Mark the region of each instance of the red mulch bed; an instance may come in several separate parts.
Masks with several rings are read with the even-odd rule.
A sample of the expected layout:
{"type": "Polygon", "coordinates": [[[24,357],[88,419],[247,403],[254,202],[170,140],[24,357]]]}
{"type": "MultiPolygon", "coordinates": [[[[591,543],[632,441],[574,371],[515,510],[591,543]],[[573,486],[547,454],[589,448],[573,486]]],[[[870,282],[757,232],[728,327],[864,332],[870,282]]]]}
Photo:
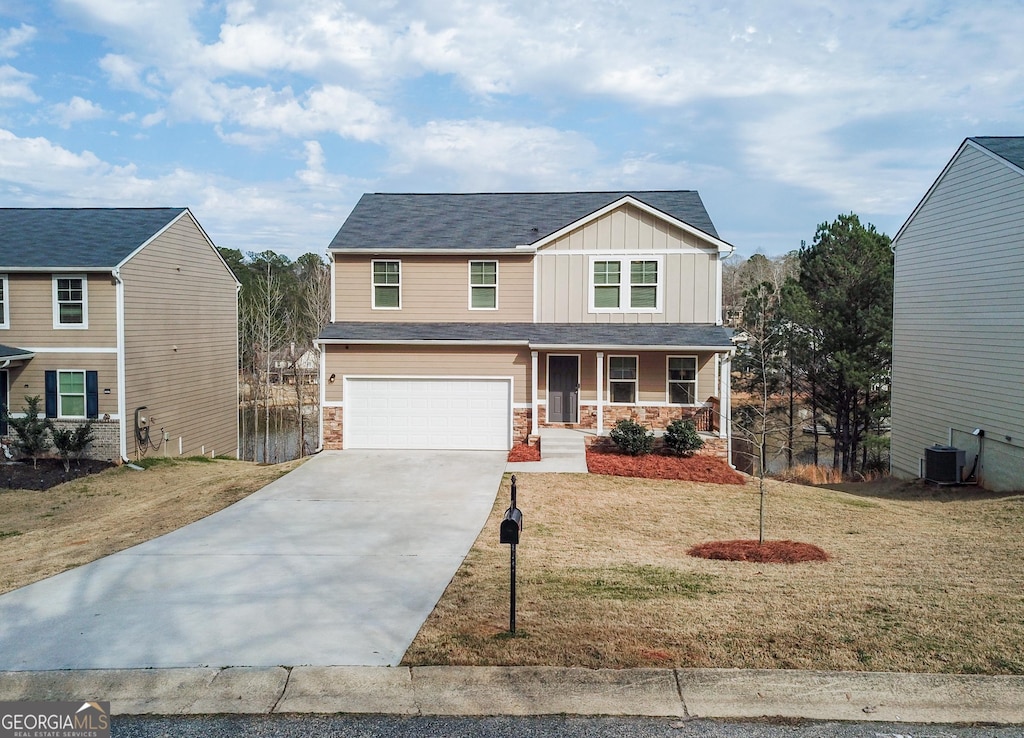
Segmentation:
{"type": "Polygon", "coordinates": [[[691,556],[717,560],[788,564],[829,560],[828,554],[816,545],[787,540],[779,541],[767,541],[762,544],[755,540],[730,540],[704,543],[691,548],[687,553],[691,556]]]}
{"type": "Polygon", "coordinates": [[[697,454],[687,457],[653,454],[634,456],[588,448],[586,453],[588,469],[592,473],[618,476],[742,485],[746,482],[745,478],[733,469],[722,459],[716,456],[701,454],[697,454]]]}
{"type": "Polygon", "coordinates": [[[508,462],[526,462],[541,461],[541,456],[539,444],[535,446],[530,446],[524,443],[513,445],[509,452],[508,457],[508,462]]]}

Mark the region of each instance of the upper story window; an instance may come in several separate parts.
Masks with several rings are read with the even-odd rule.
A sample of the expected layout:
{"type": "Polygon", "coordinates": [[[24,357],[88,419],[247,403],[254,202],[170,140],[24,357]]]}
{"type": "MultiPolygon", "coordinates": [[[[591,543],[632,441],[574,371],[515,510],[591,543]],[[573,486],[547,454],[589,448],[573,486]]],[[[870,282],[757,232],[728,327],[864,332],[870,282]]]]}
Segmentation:
{"type": "Polygon", "coordinates": [[[9,328],[8,312],[9,288],[7,275],[0,275],[0,329],[5,329],[9,328]]]}
{"type": "Polygon", "coordinates": [[[83,275],[54,275],[53,280],[53,328],[73,328],[80,329],[88,327],[88,309],[87,278],[83,275]]]}
{"type": "Polygon", "coordinates": [[[372,265],[372,279],[373,297],[372,308],[377,309],[401,309],[401,261],[381,260],[373,260],[372,265]]]}
{"type": "Polygon", "coordinates": [[[470,309],[497,309],[498,262],[494,261],[469,261],[469,269],[470,309]]]}
{"type": "Polygon", "coordinates": [[[697,391],[697,358],[693,356],[669,356],[668,361],[667,377],[668,387],[668,401],[672,404],[692,405],[696,403],[697,391]]]}
{"type": "Polygon", "coordinates": [[[634,259],[627,258],[615,259],[604,259],[594,258],[591,263],[591,300],[590,311],[595,312],[609,311],[622,312],[657,312],[661,310],[662,281],[661,260],[656,258],[634,259]]]}

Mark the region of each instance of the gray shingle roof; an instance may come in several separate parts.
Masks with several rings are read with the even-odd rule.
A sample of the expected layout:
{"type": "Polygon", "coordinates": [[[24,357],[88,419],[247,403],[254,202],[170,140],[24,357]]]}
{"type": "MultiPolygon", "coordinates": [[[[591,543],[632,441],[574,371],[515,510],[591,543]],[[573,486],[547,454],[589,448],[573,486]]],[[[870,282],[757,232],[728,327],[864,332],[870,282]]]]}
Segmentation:
{"type": "Polygon", "coordinates": [[[5,345],[0,345],[0,360],[5,360],[28,357],[30,358],[35,355],[31,352],[26,350],[5,345]]]}
{"type": "Polygon", "coordinates": [[[499,249],[531,244],[588,215],[628,195],[718,239],[717,232],[696,191],[621,191],[615,192],[432,194],[364,194],[330,244],[330,249],[499,249]]]}
{"type": "Polygon", "coordinates": [[[440,342],[505,343],[540,346],[659,346],[731,348],[731,331],[725,327],[709,324],[583,324],[461,322],[439,323],[339,322],[329,324],[320,334],[321,341],[367,343],[371,342],[394,343],[440,342]]]}
{"type": "Polygon", "coordinates": [[[1018,167],[1024,169],[1024,137],[971,137],[969,139],[1018,167]]]}
{"type": "Polygon", "coordinates": [[[0,208],[0,268],[81,269],[108,269],[117,266],[129,255],[180,214],[185,208],[86,208],[78,209],[50,208],[44,209],[0,208]]]}

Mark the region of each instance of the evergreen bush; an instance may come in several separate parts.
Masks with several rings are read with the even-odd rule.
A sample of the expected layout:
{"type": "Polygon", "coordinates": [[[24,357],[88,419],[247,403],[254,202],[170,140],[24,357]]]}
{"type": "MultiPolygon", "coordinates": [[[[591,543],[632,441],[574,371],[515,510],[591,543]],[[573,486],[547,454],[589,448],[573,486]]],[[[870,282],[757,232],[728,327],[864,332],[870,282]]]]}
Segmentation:
{"type": "Polygon", "coordinates": [[[51,446],[50,440],[47,436],[49,423],[46,419],[39,417],[40,396],[29,397],[25,396],[26,404],[23,409],[24,417],[14,418],[8,413],[5,406],[2,410],[4,419],[14,433],[15,437],[12,442],[16,449],[33,460],[33,468],[37,467],[37,459],[44,454],[51,446]]]}
{"type": "Polygon", "coordinates": [[[74,427],[60,428],[48,420],[47,424],[55,446],[63,462],[66,473],[70,471],[70,458],[78,460],[88,444],[94,440],[92,432],[92,419],[74,427]]]}
{"type": "Polygon", "coordinates": [[[622,453],[634,456],[649,454],[653,450],[654,434],[635,421],[630,419],[618,420],[610,433],[610,437],[622,453]]]}
{"type": "Polygon", "coordinates": [[[692,420],[676,419],[670,423],[666,429],[663,440],[666,447],[677,455],[689,455],[703,447],[704,441],[697,431],[695,424],[692,420]]]}

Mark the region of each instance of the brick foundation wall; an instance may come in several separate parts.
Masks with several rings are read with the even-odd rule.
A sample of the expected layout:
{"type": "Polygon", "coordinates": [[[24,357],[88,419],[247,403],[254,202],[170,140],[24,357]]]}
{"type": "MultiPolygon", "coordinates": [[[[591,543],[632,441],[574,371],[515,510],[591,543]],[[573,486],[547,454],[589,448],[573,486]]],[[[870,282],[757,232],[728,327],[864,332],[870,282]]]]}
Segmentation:
{"type": "Polygon", "coordinates": [[[343,408],[339,407],[323,407],[323,448],[326,450],[341,450],[343,446],[343,408]]]}
{"type": "MultiPolygon", "coordinates": [[[[95,438],[85,449],[82,458],[111,462],[117,464],[121,463],[120,454],[120,434],[119,423],[114,420],[102,420],[98,419],[92,421],[92,434],[95,438]]],[[[74,429],[81,425],[83,421],[70,421],[52,420],[55,426],[62,429],[74,429]]],[[[52,445],[46,455],[55,458],[60,457],[57,451],[52,445]]],[[[4,444],[11,445],[13,436],[9,434],[3,437],[4,444]]]]}

